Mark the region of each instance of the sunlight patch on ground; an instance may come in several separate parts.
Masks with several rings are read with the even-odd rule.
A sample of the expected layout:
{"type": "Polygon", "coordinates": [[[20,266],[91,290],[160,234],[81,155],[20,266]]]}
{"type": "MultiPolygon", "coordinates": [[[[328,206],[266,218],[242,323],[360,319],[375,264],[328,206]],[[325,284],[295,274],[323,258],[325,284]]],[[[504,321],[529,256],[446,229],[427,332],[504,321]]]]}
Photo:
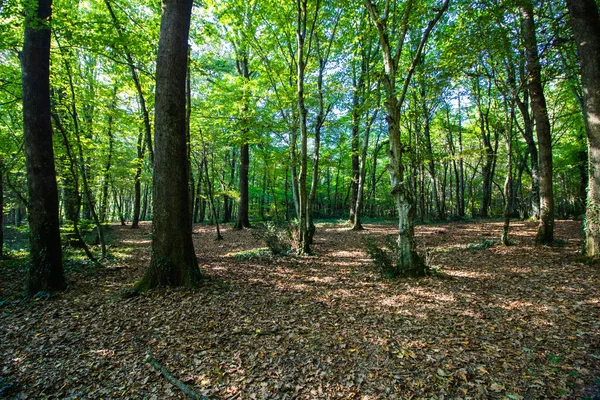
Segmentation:
{"type": "Polygon", "coordinates": [[[151,244],[151,239],[145,239],[147,240],[141,239],[134,240],[132,239],[124,239],[120,242],[124,244],[136,245],[151,244]]]}
{"type": "Polygon", "coordinates": [[[495,277],[495,274],[486,273],[484,272],[475,272],[444,270],[444,273],[451,276],[464,278],[487,279],[491,279],[495,277]]]}
{"type": "Polygon", "coordinates": [[[407,303],[411,302],[414,299],[410,296],[404,295],[398,295],[396,296],[388,297],[383,299],[381,302],[382,305],[388,307],[399,307],[403,306],[407,303]]]}
{"type": "Polygon", "coordinates": [[[427,291],[421,288],[411,287],[406,290],[411,293],[420,297],[424,297],[439,301],[448,302],[455,302],[456,300],[454,296],[440,293],[436,293],[429,290],[427,291]]]}

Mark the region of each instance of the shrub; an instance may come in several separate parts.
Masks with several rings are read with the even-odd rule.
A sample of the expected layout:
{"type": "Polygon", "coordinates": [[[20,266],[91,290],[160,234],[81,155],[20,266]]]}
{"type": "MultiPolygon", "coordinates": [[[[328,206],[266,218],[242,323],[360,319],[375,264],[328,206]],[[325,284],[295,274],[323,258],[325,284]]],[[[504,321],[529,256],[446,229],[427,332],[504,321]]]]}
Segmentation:
{"type": "Polygon", "coordinates": [[[272,222],[267,222],[261,225],[256,225],[252,232],[253,237],[264,242],[264,243],[273,255],[285,255],[291,253],[292,245],[294,239],[293,226],[289,224],[279,224],[272,222]]]}

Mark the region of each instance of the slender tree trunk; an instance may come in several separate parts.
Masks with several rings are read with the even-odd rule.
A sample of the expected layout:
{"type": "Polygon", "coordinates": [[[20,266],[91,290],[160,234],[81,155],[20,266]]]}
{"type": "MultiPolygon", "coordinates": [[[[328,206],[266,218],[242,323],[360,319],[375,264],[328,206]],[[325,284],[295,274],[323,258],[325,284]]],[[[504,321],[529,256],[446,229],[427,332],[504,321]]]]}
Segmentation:
{"type": "Polygon", "coordinates": [[[310,254],[310,239],[307,227],[307,202],[308,198],[306,185],[307,181],[308,154],[307,151],[308,142],[307,121],[307,110],[305,104],[304,84],[306,63],[307,59],[306,49],[307,27],[307,0],[297,0],[297,24],[296,28],[297,48],[297,57],[296,61],[297,67],[297,106],[299,119],[300,137],[301,141],[300,148],[300,170],[298,182],[299,190],[299,236],[300,242],[298,248],[299,254],[310,254]]]}
{"type": "Polygon", "coordinates": [[[69,189],[69,196],[67,200],[66,208],[69,209],[69,213],[65,213],[65,217],[72,222],[74,234],[79,246],[83,248],[88,258],[92,261],[96,261],[96,259],[81,235],[79,228],[80,213],[82,200],[79,188],[79,182],[77,172],[76,160],[67,136],[67,133],[56,113],[53,113],[52,116],[55,122],[56,128],[60,131],[68,160],[69,172],[65,178],[65,182],[69,189]]]}
{"type": "Polygon", "coordinates": [[[194,209],[194,223],[203,222],[203,217],[200,221],[200,211],[201,205],[203,200],[201,196],[202,192],[202,185],[203,181],[202,177],[203,173],[202,165],[203,161],[202,159],[198,165],[196,191],[194,209]]]}
{"type": "Polygon", "coordinates": [[[297,169],[297,155],[296,151],[297,143],[297,128],[295,123],[290,130],[290,143],[289,154],[291,175],[292,195],[296,218],[299,219],[300,215],[299,195],[299,191],[297,169]]]}
{"type": "Polygon", "coordinates": [[[133,58],[126,44],[125,37],[122,26],[120,24],[116,15],[113,10],[109,0],[104,0],[106,6],[110,14],[121,41],[129,69],[135,86],[144,123],[146,147],[148,148],[149,158],[152,166],[154,162],[154,154],[152,140],[152,133],[151,129],[150,118],[142,88],[133,58]]]}
{"type": "Polygon", "coordinates": [[[361,104],[361,94],[364,83],[364,67],[361,67],[360,76],[356,79],[356,73],[354,70],[353,83],[353,93],[352,116],[351,141],[351,164],[352,170],[351,189],[352,193],[349,217],[349,221],[354,222],[358,196],[360,169],[360,158],[359,141],[359,131],[361,116],[360,108],[361,104]]]}
{"type": "Polygon", "coordinates": [[[136,286],[136,291],[142,291],[159,286],[178,286],[193,287],[198,285],[202,278],[197,262],[192,237],[188,184],[189,175],[188,171],[189,163],[187,159],[185,85],[186,80],[188,39],[192,4],[192,0],[164,0],[163,5],[156,71],[155,132],[155,153],[153,183],[153,212],[152,259],[144,277],[136,286]]]}
{"type": "Polygon", "coordinates": [[[115,84],[113,91],[113,95],[109,110],[107,132],[109,148],[108,151],[107,160],[104,169],[103,174],[102,193],[100,211],[100,220],[103,224],[107,218],[107,211],[109,194],[110,178],[110,172],[114,147],[113,126],[113,114],[116,107],[117,86],[115,84]]]}
{"type": "MultiPolygon", "coordinates": [[[[219,241],[224,239],[223,238],[220,232],[220,228],[218,220],[218,212],[215,204],[213,187],[212,182],[209,175],[208,160],[208,155],[206,147],[206,143],[203,142],[203,150],[204,154],[203,158],[204,164],[205,179],[208,197],[209,202],[211,207],[212,214],[216,228],[216,236],[215,240],[219,241]]],[[[214,167],[213,170],[214,173],[214,167]]]]}
{"type": "Polygon", "coordinates": [[[600,256],[600,18],[597,3],[593,0],[567,0],[574,35],[577,45],[581,71],[583,89],[584,118],[588,141],[588,165],[589,181],[588,186],[585,231],[586,235],[585,248],[586,255],[593,258],[600,256]]]}
{"type": "Polygon", "coordinates": [[[144,221],[147,220],[148,206],[148,194],[149,189],[148,184],[144,184],[144,190],[142,205],[142,209],[141,213],[140,220],[144,221]]]}
{"type": "Polygon", "coordinates": [[[140,132],[138,136],[137,147],[137,151],[136,170],[134,178],[134,201],[133,216],[132,220],[131,229],[135,229],[139,228],[139,222],[141,210],[141,179],[143,164],[144,153],[143,142],[143,132],[140,132]]]}
{"type": "Polygon", "coordinates": [[[527,63],[528,85],[531,96],[531,105],[535,121],[539,150],[540,184],[540,221],[536,241],[540,243],[549,244],[554,241],[554,206],[552,176],[552,145],[550,124],[541,79],[541,67],[537,47],[537,41],[534,20],[532,1],[527,0],[522,7],[522,25],[527,63]]]}
{"type": "Polygon", "coordinates": [[[50,24],[52,0],[39,0],[27,3],[23,47],[21,55],[24,139],[29,199],[28,209],[29,213],[30,247],[30,258],[27,288],[30,295],[40,292],[51,292],[64,289],[65,281],[62,265],[62,256],[59,223],[58,190],[56,180],[52,135],[49,82],[50,41],[51,37],[50,24]]]}
{"type": "Polygon", "coordinates": [[[504,186],[505,207],[504,208],[504,221],[502,233],[501,237],[501,241],[504,246],[510,246],[509,234],[509,230],[511,213],[511,198],[512,172],[512,159],[511,134],[507,133],[506,147],[508,156],[507,159],[507,174],[504,186]]]}

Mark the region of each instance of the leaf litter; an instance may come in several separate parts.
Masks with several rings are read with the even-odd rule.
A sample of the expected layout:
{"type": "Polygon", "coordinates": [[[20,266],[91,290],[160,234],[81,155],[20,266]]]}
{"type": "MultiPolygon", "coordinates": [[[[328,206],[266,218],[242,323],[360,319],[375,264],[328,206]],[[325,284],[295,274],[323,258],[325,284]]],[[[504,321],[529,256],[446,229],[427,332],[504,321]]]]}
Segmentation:
{"type": "MultiPolygon", "coordinates": [[[[395,232],[394,225],[367,224],[367,231],[354,232],[341,225],[319,225],[312,257],[236,257],[236,253],[264,247],[247,231],[222,230],[226,240],[215,243],[212,228],[198,225],[194,229],[194,241],[205,283],[197,290],[160,289],[126,300],[117,296],[141,276],[149,261],[150,225],[144,223],[139,231],[111,226],[115,241],[111,250],[120,257],[116,264],[92,274],[70,272],[70,289],[48,300],[21,301],[7,296],[6,285],[2,285],[0,315],[0,396],[11,398],[144,398],[151,399],[184,398],[183,394],[143,360],[148,353],[188,386],[204,396],[217,399],[368,399],[472,398],[479,399],[598,398],[600,378],[600,269],[581,258],[581,223],[557,220],[556,234],[562,241],[551,247],[534,245],[535,223],[515,221],[510,227],[515,246],[486,245],[473,252],[474,244],[500,235],[501,224],[492,222],[419,226],[416,233],[419,247],[439,276],[416,280],[389,281],[377,275],[364,250],[365,237],[383,238],[395,232]]],[[[14,279],[14,272],[2,264],[0,279],[14,279]]]]}

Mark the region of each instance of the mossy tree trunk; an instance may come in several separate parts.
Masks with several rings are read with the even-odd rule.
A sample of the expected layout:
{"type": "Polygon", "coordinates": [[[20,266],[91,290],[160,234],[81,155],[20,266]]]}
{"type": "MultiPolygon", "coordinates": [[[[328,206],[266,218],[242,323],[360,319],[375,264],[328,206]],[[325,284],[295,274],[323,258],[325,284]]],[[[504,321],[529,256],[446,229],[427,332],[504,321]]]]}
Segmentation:
{"type": "Polygon", "coordinates": [[[23,48],[21,53],[24,143],[25,151],[29,199],[30,259],[27,288],[30,295],[41,291],[48,292],[64,289],[65,283],[62,265],[62,258],[59,223],[58,193],[53,152],[49,82],[50,41],[51,35],[49,24],[52,4],[52,0],[40,0],[27,3],[23,48]]]}
{"type": "Polygon", "coordinates": [[[371,21],[377,29],[379,36],[384,65],[384,69],[381,79],[385,94],[386,119],[388,127],[389,147],[389,162],[387,169],[389,173],[392,189],[391,193],[395,201],[399,216],[399,231],[397,243],[397,268],[401,270],[416,271],[424,271],[422,258],[417,254],[414,232],[415,200],[409,178],[405,179],[403,157],[407,146],[402,143],[400,127],[401,112],[408,88],[425,45],[434,27],[448,7],[449,1],[445,0],[423,32],[418,46],[406,75],[402,76],[402,87],[398,88],[397,83],[400,71],[404,69],[399,64],[403,49],[403,45],[408,34],[410,17],[413,10],[413,2],[410,0],[404,4],[404,9],[400,20],[394,21],[388,21],[389,14],[387,10],[382,16],[376,4],[369,0],[365,0],[365,5],[371,21]],[[396,45],[390,36],[397,30],[387,26],[397,23],[399,27],[396,45]]]}
{"type": "Polygon", "coordinates": [[[161,22],[156,74],[155,131],[155,140],[153,188],[153,232],[151,261],[144,277],[136,286],[136,290],[141,291],[160,286],[176,286],[195,287],[200,283],[202,278],[197,262],[192,239],[192,232],[188,190],[189,166],[186,141],[186,105],[185,86],[188,57],[187,50],[192,4],[192,0],[164,0],[161,22]]]}
{"type": "Polygon", "coordinates": [[[586,235],[585,249],[587,257],[598,257],[600,253],[600,18],[597,3],[593,0],[567,0],[574,36],[577,44],[582,76],[583,93],[584,118],[588,141],[589,177],[587,196],[587,202],[585,231],[586,235]]]}

